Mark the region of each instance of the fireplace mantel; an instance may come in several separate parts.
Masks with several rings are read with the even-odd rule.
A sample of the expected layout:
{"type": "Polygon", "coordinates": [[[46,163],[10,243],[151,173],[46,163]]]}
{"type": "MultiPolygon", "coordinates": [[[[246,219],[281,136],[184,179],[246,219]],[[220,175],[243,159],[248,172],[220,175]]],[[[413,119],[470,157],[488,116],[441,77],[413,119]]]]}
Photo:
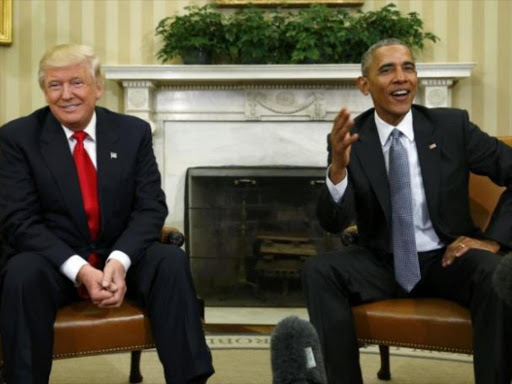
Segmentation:
{"type": "MultiPolygon", "coordinates": [[[[317,65],[130,65],[108,66],[104,67],[107,79],[122,81],[144,80],[162,84],[201,83],[243,82],[250,83],[291,81],[296,82],[342,82],[355,80],[360,74],[360,64],[319,64],[317,65]]],[[[424,80],[455,80],[469,77],[475,65],[474,63],[417,63],[418,77],[424,80]]]]}
{"type": "MultiPolygon", "coordinates": [[[[190,167],[205,166],[325,166],[325,135],[329,132],[334,118],[341,107],[347,107],[355,116],[372,106],[370,97],[362,95],[355,85],[355,79],[359,76],[360,68],[357,64],[324,64],[320,65],[124,65],[103,67],[107,79],[121,83],[124,90],[124,112],[146,119],[153,127],[155,152],[163,177],[163,183],[171,213],[167,223],[183,228],[184,212],[184,187],[186,170],[190,167]]],[[[474,63],[418,63],[418,91],[415,102],[430,107],[451,107],[451,89],[458,80],[470,77],[474,63]]]]}
{"type": "MultiPolygon", "coordinates": [[[[155,129],[155,114],[160,113],[157,99],[161,89],[215,90],[288,89],[335,89],[356,90],[355,81],[360,73],[360,64],[321,64],[317,65],[131,65],[105,66],[104,69],[107,79],[119,82],[124,86],[125,113],[136,115],[150,122],[155,129]]],[[[469,77],[475,63],[417,63],[419,86],[416,102],[431,107],[451,107],[451,89],[457,80],[469,77]]],[[[335,111],[322,113],[315,102],[315,107],[318,113],[309,116],[313,120],[332,120],[338,108],[343,105],[352,109],[356,114],[371,105],[368,99],[366,103],[354,105],[339,104],[335,111]]],[[[258,120],[262,117],[256,113],[255,115],[245,115],[244,120],[258,120]]],[[[247,94],[248,98],[247,102],[251,104],[251,92],[247,94]]],[[[356,95],[349,91],[353,100],[356,95]]],[[[201,119],[205,117],[200,114],[197,118],[201,119]]],[[[365,98],[360,94],[360,100],[365,98]]],[[[284,117],[281,110],[280,117],[284,117]]],[[[179,115],[173,117],[180,119],[179,115]]],[[[293,103],[289,100],[285,102],[293,103]]]]}

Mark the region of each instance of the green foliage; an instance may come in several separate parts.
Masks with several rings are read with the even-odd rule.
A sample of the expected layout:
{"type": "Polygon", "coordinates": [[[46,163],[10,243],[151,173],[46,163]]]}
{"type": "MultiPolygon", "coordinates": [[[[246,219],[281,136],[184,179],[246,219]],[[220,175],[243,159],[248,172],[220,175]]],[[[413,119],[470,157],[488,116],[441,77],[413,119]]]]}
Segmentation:
{"type": "Polygon", "coordinates": [[[199,50],[213,55],[216,62],[251,64],[326,63],[359,63],[363,53],[373,44],[385,38],[398,38],[414,49],[423,49],[425,39],[434,43],[440,38],[429,32],[423,32],[423,23],[415,11],[403,17],[394,4],[390,4],[376,11],[350,13],[343,8],[332,8],[318,4],[292,12],[280,9],[268,12],[252,7],[243,8],[228,17],[223,16],[212,3],[202,7],[187,7],[188,14],[164,19],[157,25],[156,34],[162,36],[163,46],[157,53],[157,58],[164,62],[176,56],[185,56],[192,50],[199,50]]]}
{"type": "Polygon", "coordinates": [[[373,44],[383,39],[390,38],[396,38],[402,41],[413,49],[422,50],[424,47],[424,40],[429,40],[434,43],[440,39],[437,36],[429,32],[423,32],[423,22],[415,11],[410,13],[406,16],[402,16],[399,10],[397,10],[394,4],[390,4],[376,11],[371,11],[364,13],[359,11],[352,18],[350,28],[351,33],[347,41],[348,51],[344,62],[359,62],[363,53],[373,44]]]}
{"type": "Polygon", "coordinates": [[[269,18],[261,9],[251,8],[246,8],[237,11],[232,17],[228,19],[225,28],[226,38],[228,45],[229,55],[231,63],[252,64],[262,64],[273,63],[277,61],[276,55],[280,47],[281,23],[280,15],[276,12],[269,18]]]}
{"type": "Polygon", "coordinates": [[[293,47],[290,62],[293,63],[317,63],[342,62],[344,55],[345,48],[343,44],[346,38],[348,31],[347,27],[350,20],[349,13],[344,9],[332,9],[322,5],[313,5],[308,8],[301,9],[295,15],[291,15],[285,27],[287,37],[290,43],[293,47]]]}
{"type": "Polygon", "coordinates": [[[195,6],[184,7],[189,12],[184,15],[172,17],[167,17],[161,20],[156,28],[156,36],[161,35],[163,42],[163,46],[157,53],[157,58],[163,62],[176,56],[186,57],[196,50],[208,58],[221,54],[225,51],[226,43],[224,28],[225,23],[223,15],[216,10],[215,4],[211,3],[201,7],[195,6]]]}

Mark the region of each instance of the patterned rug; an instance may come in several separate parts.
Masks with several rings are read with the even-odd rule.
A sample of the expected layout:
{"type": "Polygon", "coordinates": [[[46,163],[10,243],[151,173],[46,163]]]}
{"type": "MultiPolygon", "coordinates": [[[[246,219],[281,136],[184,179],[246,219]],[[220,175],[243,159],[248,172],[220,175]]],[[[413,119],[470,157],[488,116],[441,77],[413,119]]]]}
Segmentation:
{"type": "MultiPolygon", "coordinates": [[[[270,337],[262,335],[217,335],[206,337],[212,351],[216,374],[209,380],[208,384],[272,384],[272,375],[270,365],[270,337]]],[[[428,352],[394,348],[391,352],[391,362],[392,384],[473,384],[472,361],[471,356],[447,353],[428,352]]],[[[55,361],[50,382],[52,384],[124,384],[128,383],[129,353],[116,354],[69,359],[55,361]]],[[[156,351],[152,350],[143,352],[141,366],[145,384],[164,384],[165,382],[156,351]]],[[[377,347],[361,348],[361,363],[365,384],[384,384],[375,377],[380,363],[377,347]]]]}

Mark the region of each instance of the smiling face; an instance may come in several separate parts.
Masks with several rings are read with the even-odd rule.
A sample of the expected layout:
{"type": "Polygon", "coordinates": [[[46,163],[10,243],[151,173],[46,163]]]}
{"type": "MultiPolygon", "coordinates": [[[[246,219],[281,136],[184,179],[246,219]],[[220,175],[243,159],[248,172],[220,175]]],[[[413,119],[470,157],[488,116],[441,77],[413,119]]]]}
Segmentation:
{"type": "Polygon", "coordinates": [[[371,96],[377,113],[382,120],[394,126],[398,125],[410,109],[416,93],[417,83],[417,77],[416,68],[410,50],[406,47],[402,45],[391,45],[378,48],[373,54],[369,67],[365,76],[358,78],[358,85],[363,94],[371,96]]]}
{"type": "Polygon", "coordinates": [[[43,89],[46,100],[52,113],[61,124],[74,131],[79,131],[84,129],[90,121],[93,115],[96,102],[102,95],[103,89],[101,84],[97,84],[93,76],[89,67],[84,62],[63,67],[53,68],[49,68],[45,70],[44,82],[43,89]]]}

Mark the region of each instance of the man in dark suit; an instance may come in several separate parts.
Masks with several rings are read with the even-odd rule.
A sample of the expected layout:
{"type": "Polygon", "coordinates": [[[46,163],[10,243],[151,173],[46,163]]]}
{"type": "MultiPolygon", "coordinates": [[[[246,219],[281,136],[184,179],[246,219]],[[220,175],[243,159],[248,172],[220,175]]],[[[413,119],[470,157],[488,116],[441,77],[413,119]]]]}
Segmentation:
{"type": "Polygon", "coordinates": [[[330,156],[326,185],[318,202],[317,213],[324,230],[337,234],[355,220],[359,230],[359,244],[339,252],[317,255],[306,262],[303,273],[303,281],[310,319],[318,331],[325,355],[329,384],[362,384],[358,347],[350,306],[389,298],[428,295],[454,300],[470,309],[474,332],[474,370],[476,384],[509,384],[511,379],[512,355],[512,311],[496,294],[491,283],[491,276],[500,258],[496,253],[501,249],[512,247],[512,149],[483,132],[468,120],[467,112],[454,109],[430,109],[412,104],[417,88],[416,68],[410,49],[398,40],[391,39],[377,43],[362,57],[362,75],[357,82],[364,95],[371,95],[374,107],[352,121],[347,110],[343,109],[336,118],[329,138],[330,156]],[[469,212],[468,183],[470,171],[488,176],[496,183],[506,187],[486,233],[479,231],[473,223],[469,212]]]}
{"type": "Polygon", "coordinates": [[[95,106],[103,91],[103,83],[98,59],[88,46],[60,45],[49,50],[40,61],[39,81],[48,105],[30,115],[13,121],[0,128],[0,221],[3,249],[3,267],[1,271],[0,324],[5,378],[8,384],[47,383],[51,371],[53,340],[53,325],[58,308],[76,300],[89,299],[100,308],[120,307],[126,292],[148,310],[159,357],[164,367],[166,382],[175,384],[204,383],[213,372],[210,353],[205,343],[187,257],[182,250],[174,246],[159,244],[158,238],[168,212],[152,147],[151,129],[147,123],[135,117],[118,114],[95,106]]]}

